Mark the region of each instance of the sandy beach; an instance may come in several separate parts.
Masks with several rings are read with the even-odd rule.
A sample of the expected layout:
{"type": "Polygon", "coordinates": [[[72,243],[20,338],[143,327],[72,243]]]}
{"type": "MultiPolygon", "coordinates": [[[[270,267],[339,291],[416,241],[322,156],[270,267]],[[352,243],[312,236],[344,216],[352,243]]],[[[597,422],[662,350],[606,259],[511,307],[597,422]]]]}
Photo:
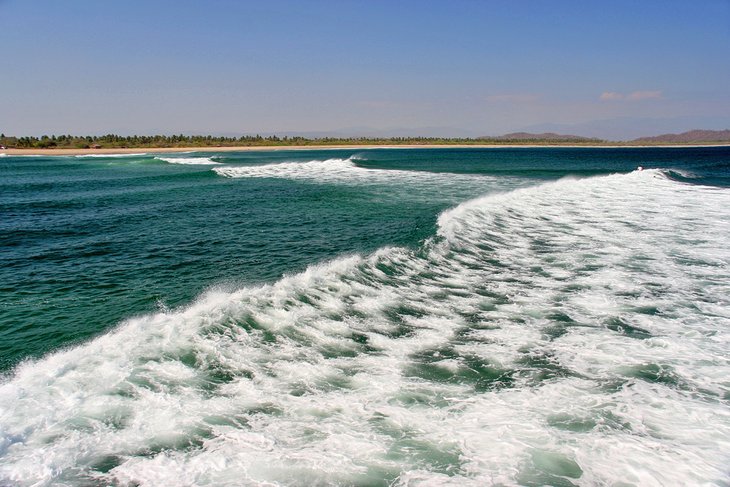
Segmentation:
{"type": "Polygon", "coordinates": [[[57,149],[18,149],[14,148],[0,149],[0,154],[13,155],[31,155],[68,156],[96,154],[123,154],[146,153],[223,152],[295,150],[316,150],[339,149],[353,150],[362,149],[443,149],[447,148],[458,149],[482,149],[487,148],[491,149],[502,148],[507,149],[524,148],[661,148],[716,147],[730,146],[727,142],[723,144],[652,145],[636,145],[618,144],[614,145],[528,144],[499,144],[423,145],[414,144],[410,145],[315,145],[293,146],[239,146],[205,147],[144,148],[57,149]]]}

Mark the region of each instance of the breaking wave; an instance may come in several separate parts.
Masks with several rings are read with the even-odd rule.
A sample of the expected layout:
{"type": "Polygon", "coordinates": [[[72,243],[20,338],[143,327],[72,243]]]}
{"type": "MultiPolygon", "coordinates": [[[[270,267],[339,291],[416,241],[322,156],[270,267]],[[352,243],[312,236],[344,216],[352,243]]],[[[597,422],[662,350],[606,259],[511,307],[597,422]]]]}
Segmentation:
{"type": "Polygon", "coordinates": [[[192,165],[216,165],[221,163],[214,161],[212,157],[161,157],[159,156],[154,158],[154,159],[173,164],[192,165]]]}
{"type": "MultiPolygon", "coordinates": [[[[419,249],[384,248],[369,256],[349,256],[318,265],[269,285],[228,292],[212,290],[186,308],[134,318],[89,343],[20,365],[0,388],[0,481],[21,485],[259,485],[263,484],[450,485],[648,485],[722,483],[727,480],[730,388],[727,352],[730,341],[730,197],[727,191],[680,184],[650,170],[630,174],[560,181],[469,201],[441,214],[437,234],[419,249]]],[[[362,171],[344,159],[248,168],[215,168],[242,177],[260,177],[362,171]]]]}
{"type": "Polygon", "coordinates": [[[74,156],[77,158],[118,158],[135,157],[139,157],[149,155],[146,153],[121,153],[119,154],[84,154],[74,156]]]}
{"type": "Polygon", "coordinates": [[[368,177],[371,171],[359,168],[353,162],[352,158],[343,159],[334,158],[325,160],[316,160],[305,162],[287,162],[271,164],[213,168],[218,175],[231,178],[259,178],[263,177],[295,179],[315,179],[325,181],[348,179],[359,177],[368,177]]]}
{"type": "Polygon", "coordinates": [[[231,178],[280,178],[317,183],[363,185],[383,185],[387,186],[407,184],[417,185],[418,189],[426,194],[431,190],[444,194],[462,194],[464,187],[482,188],[486,191],[493,191],[499,188],[512,189],[520,183],[513,178],[471,174],[438,173],[434,172],[367,168],[359,166],[356,162],[365,160],[356,156],[345,159],[336,158],[303,162],[289,162],[243,166],[228,166],[211,169],[218,175],[231,178]]]}

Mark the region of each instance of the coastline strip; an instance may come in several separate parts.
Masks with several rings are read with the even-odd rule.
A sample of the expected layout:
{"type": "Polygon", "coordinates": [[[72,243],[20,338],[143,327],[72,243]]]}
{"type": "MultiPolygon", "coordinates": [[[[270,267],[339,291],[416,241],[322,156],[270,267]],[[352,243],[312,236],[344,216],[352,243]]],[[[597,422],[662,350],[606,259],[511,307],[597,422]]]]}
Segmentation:
{"type": "Polygon", "coordinates": [[[434,144],[384,145],[314,145],[292,146],[279,145],[263,146],[230,146],[151,148],[142,147],[130,148],[74,149],[3,149],[2,153],[11,156],[17,155],[56,156],[61,156],[121,154],[137,154],[141,151],[150,154],[189,152],[203,153],[210,152],[278,151],[313,150],[326,150],[391,149],[486,149],[545,148],[585,148],[596,149],[605,148],[609,149],[618,148],[624,149],[637,148],[691,148],[714,147],[730,147],[730,144],[686,144],[664,145],[627,145],[623,144],[611,145],[533,144],[485,144],[481,145],[467,144],[442,145],[434,144]]]}

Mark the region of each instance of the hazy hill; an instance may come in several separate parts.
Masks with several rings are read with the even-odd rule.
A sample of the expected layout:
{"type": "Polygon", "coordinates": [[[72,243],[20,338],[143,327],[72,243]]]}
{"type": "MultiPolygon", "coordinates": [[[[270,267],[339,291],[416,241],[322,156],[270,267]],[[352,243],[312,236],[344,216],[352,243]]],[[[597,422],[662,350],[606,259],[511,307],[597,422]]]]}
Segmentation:
{"type": "Polygon", "coordinates": [[[730,142],[730,130],[693,130],[677,134],[666,134],[650,137],[635,138],[632,142],[637,143],[698,143],[721,142],[730,142]]]}
{"type": "Polygon", "coordinates": [[[551,132],[541,133],[515,132],[499,136],[489,137],[490,136],[480,137],[480,139],[502,140],[519,141],[532,141],[536,140],[545,141],[574,141],[579,142],[596,141],[596,139],[574,135],[568,135],[553,133],[551,132]]]}

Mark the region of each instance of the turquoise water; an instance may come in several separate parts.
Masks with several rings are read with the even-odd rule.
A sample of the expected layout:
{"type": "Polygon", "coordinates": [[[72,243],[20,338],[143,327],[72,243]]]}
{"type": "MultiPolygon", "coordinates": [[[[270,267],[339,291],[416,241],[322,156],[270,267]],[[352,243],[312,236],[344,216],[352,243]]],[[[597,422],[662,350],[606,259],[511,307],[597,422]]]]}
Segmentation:
{"type": "Polygon", "coordinates": [[[0,479],[22,485],[238,485],[248,483],[368,485],[471,484],[572,485],[728,482],[730,301],[730,150],[726,148],[646,149],[561,149],[325,150],[82,157],[0,157],[0,364],[6,375],[0,389],[0,479]]]}

